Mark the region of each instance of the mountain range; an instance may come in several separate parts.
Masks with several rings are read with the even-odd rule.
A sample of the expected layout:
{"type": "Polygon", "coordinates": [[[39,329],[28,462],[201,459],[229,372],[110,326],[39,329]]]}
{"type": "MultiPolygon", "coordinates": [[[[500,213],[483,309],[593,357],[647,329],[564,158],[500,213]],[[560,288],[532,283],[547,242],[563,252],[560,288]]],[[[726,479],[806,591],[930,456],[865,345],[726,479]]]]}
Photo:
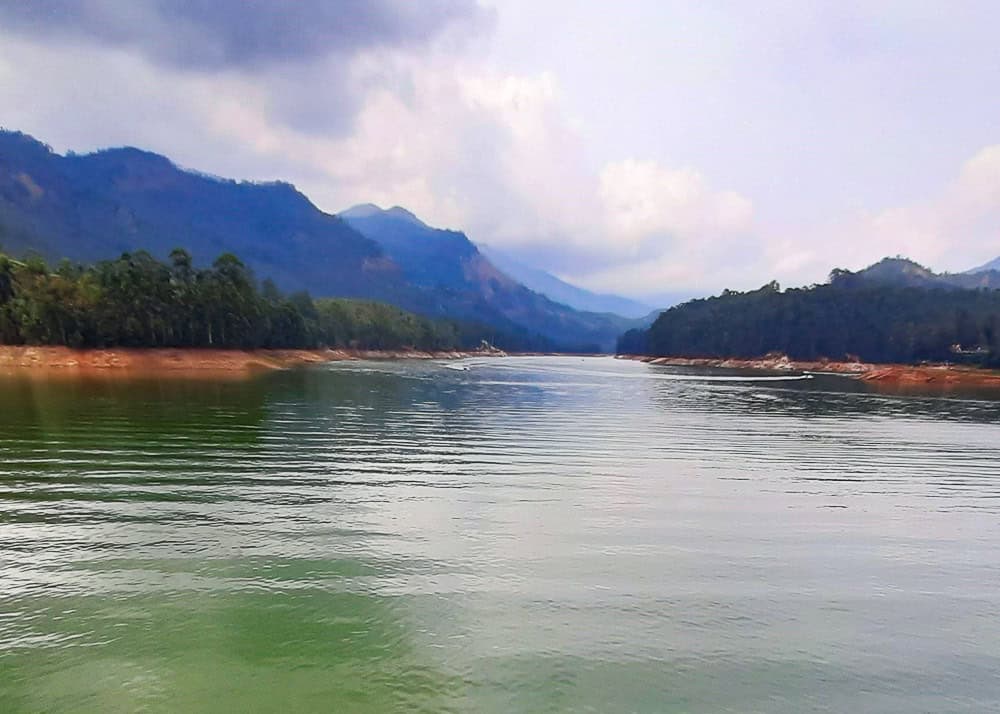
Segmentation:
{"type": "Polygon", "coordinates": [[[628,319],[619,315],[577,310],[530,289],[495,266],[463,232],[430,227],[404,208],[398,207],[383,210],[371,204],[365,204],[343,211],[339,216],[362,234],[375,240],[395,264],[401,266],[404,279],[422,292],[425,302],[407,306],[424,314],[466,318],[502,325],[506,323],[521,326],[552,339],[557,345],[588,351],[595,345],[602,351],[611,350],[618,335],[636,325],[651,322],[643,319],[628,319]]]}
{"type": "Polygon", "coordinates": [[[970,273],[980,273],[990,271],[1000,271],[1000,256],[985,264],[968,271],[970,273]]]}
{"type": "Polygon", "coordinates": [[[25,133],[4,131],[0,133],[0,247],[12,254],[38,253],[50,261],[92,262],[143,249],[163,258],[175,247],[185,247],[201,265],[226,252],[238,255],[260,278],[269,278],[285,291],[306,291],[321,297],[345,296],[381,300],[431,317],[446,317],[495,326],[497,341],[516,349],[609,351],[622,331],[652,321],[576,309],[531,289],[493,264],[463,232],[432,228],[404,208],[381,209],[372,205],[357,206],[338,216],[322,212],[291,184],[239,182],[181,169],[161,155],[134,148],[108,149],[85,155],[61,155],[25,133]]]}
{"type": "Polygon", "coordinates": [[[308,290],[321,295],[328,286],[336,286],[336,294],[368,297],[373,285],[390,292],[397,288],[399,268],[386,260],[378,245],[335,217],[322,213],[288,183],[258,184],[223,180],[181,170],[163,156],[132,148],[112,149],[85,155],[59,155],[24,133],[0,133],[0,244],[10,253],[36,252],[52,262],[63,258],[87,263],[142,249],[162,258],[178,245],[190,251],[197,263],[207,264],[226,251],[236,254],[262,277],[269,277],[286,290],[308,290]]]}
{"type": "Polygon", "coordinates": [[[478,244],[479,250],[498,268],[527,287],[554,300],[579,310],[603,313],[612,313],[635,319],[644,318],[654,311],[654,306],[617,295],[596,293],[566,282],[546,271],[528,265],[507,252],[493,246],[478,244]]]}

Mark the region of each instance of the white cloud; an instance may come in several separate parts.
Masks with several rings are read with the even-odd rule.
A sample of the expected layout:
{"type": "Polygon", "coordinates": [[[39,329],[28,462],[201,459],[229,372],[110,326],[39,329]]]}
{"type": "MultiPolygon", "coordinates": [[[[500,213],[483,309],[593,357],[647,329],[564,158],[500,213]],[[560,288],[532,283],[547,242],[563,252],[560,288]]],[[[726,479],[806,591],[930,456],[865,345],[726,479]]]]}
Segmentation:
{"type": "Polygon", "coordinates": [[[951,180],[943,181],[935,193],[921,201],[856,215],[824,225],[820,222],[799,228],[754,225],[751,202],[736,193],[709,191],[704,178],[692,170],[671,171],[647,162],[630,161],[609,165],[602,174],[602,189],[609,222],[607,235],[635,251],[642,259],[608,267],[600,271],[567,276],[591,287],[604,290],[629,288],[636,295],[696,287],[710,293],[726,287],[748,290],[774,277],[786,285],[800,285],[824,281],[832,267],[863,268],[888,255],[906,255],[937,270],[963,271],[1000,256],[1000,144],[982,148],[960,166],[951,180]],[[662,233],[673,237],[669,244],[653,254],[640,252],[640,248],[662,233]]]}
{"type": "Polygon", "coordinates": [[[691,169],[669,169],[651,161],[626,160],[607,164],[600,175],[600,194],[606,213],[606,223],[611,239],[637,244],[651,234],[666,233],[684,236],[706,236],[716,233],[740,232],[749,229],[752,218],[752,204],[748,199],[732,191],[715,192],[709,189],[703,175],[691,169]]]}
{"type": "Polygon", "coordinates": [[[937,270],[962,271],[986,262],[1000,255],[1000,145],[986,146],[963,163],[950,181],[945,181],[935,193],[924,200],[855,216],[828,227],[822,227],[796,241],[785,240],[780,243],[787,248],[786,263],[775,262],[775,270],[781,280],[818,281],[833,267],[862,268],[888,255],[904,255],[937,270]]]}

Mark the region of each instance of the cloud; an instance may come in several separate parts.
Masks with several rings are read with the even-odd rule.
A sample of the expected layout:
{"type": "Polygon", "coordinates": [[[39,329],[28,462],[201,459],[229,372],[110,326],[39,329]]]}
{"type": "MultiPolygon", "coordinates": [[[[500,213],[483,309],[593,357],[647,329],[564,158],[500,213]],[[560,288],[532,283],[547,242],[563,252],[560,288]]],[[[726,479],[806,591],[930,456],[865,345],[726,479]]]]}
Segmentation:
{"type": "Polygon", "coordinates": [[[939,181],[937,189],[922,200],[848,216],[824,225],[820,220],[810,226],[764,226],[754,223],[751,202],[736,193],[709,189],[703,176],[691,170],[669,170],[649,162],[626,161],[607,165],[601,175],[601,186],[608,223],[607,236],[631,249],[638,259],[566,276],[595,289],[629,289],[636,296],[687,287],[713,292],[725,287],[747,290],[774,278],[789,286],[823,282],[834,267],[861,269],[889,255],[904,255],[939,271],[964,271],[1000,256],[1000,145],[989,145],[981,149],[961,164],[951,178],[939,181]]]}
{"type": "Polygon", "coordinates": [[[703,174],[691,169],[670,169],[651,161],[626,160],[607,164],[600,175],[600,195],[605,210],[609,237],[613,240],[637,247],[649,236],[661,234],[705,239],[721,234],[739,233],[748,229],[752,219],[752,204],[748,199],[732,191],[711,191],[703,174]]]}
{"type": "Polygon", "coordinates": [[[474,25],[487,22],[490,15],[471,0],[375,0],[339,2],[309,0],[281,3],[268,0],[31,0],[3,0],[0,4],[0,21],[5,29],[35,38],[66,38],[138,51],[150,60],[174,67],[198,70],[238,69],[252,71],[271,64],[315,60],[331,55],[348,56],[369,49],[409,47],[426,44],[453,25],[474,25]]]}
{"type": "Polygon", "coordinates": [[[871,240],[939,268],[966,269],[979,262],[984,262],[1000,255],[1000,145],[992,145],[982,149],[963,163],[956,177],[946,184],[937,196],[926,202],[885,210],[863,220],[860,232],[863,240],[871,240]]]}
{"type": "Polygon", "coordinates": [[[809,235],[794,239],[771,239],[771,245],[781,248],[781,255],[772,261],[773,269],[779,279],[794,281],[819,281],[834,267],[860,269],[888,255],[904,255],[937,270],[964,271],[1000,256],[1000,144],[983,147],[961,165],[953,177],[940,183],[937,190],[921,201],[858,214],[828,226],[820,226],[809,235]]]}
{"type": "MultiPolygon", "coordinates": [[[[533,262],[587,284],[639,294],[674,288],[670,281],[700,284],[699,271],[713,272],[712,256],[731,257],[753,219],[749,200],[737,194],[713,189],[708,178],[690,168],[671,168],[652,161],[626,160],[595,164],[553,73],[522,75],[496,72],[448,53],[362,53],[337,70],[358,93],[348,128],[319,129],[288,117],[290,100],[319,82],[325,60],[302,83],[269,81],[267,71],[251,77],[239,72],[196,73],[140,59],[125,49],[87,46],[57,47],[28,38],[1,38],[0,82],[4,87],[4,124],[32,132],[60,149],[80,151],[110,145],[131,144],[166,153],[180,164],[226,177],[292,180],[325,211],[337,211],[359,202],[405,205],[432,224],[465,230],[474,240],[513,249],[533,262]],[[44,71],[51,77],[42,92],[36,80],[44,71]],[[64,112],[67,104],[77,108],[71,121],[64,112]]],[[[299,107],[311,119],[322,114],[314,105],[299,107]]],[[[330,97],[320,94],[312,99],[323,107],[330,97]]]]}
{"type": "Polygon", "coordinates": [[[283,3],[266,0],[34,0],[30,2],[0,0],[0,25],[10,38],[19,37],[63,54],[120,52],[168,72],[170,81],[184,81],[178,74],[210,77],[224,85],[252,79],[251,95],[259,95],[261,87],[268,98],[268,111],[276,121],[316,135],[348,133],[366,91],[389,79],[378,71],[358,72],[361,60],[375,56],[390,62],[396,54],[426,52],[438,44],[457,47],[490,29],[493,13],[470,0],[383,0],[336,2],[305,0],[283,3]]]}

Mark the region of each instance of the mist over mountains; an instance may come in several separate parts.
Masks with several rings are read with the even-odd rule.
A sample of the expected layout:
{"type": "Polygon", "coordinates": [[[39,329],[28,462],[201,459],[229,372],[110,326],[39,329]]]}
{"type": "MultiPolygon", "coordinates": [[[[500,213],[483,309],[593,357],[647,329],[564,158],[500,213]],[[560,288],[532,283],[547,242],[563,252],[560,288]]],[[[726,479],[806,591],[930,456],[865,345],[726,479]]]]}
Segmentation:
{"type": "Polygon", "coordinates": [[[612,294],[595,293],[564,281],[548,272],[528,265],[510,253],[496,247],[479,244],[478,248],[491,262],[510,276],[531,289],[541,293],[550,298],[579,310],[612,313],[631,318],[642,318],[654,311],[655,307],[649,304],[612,294]]]}

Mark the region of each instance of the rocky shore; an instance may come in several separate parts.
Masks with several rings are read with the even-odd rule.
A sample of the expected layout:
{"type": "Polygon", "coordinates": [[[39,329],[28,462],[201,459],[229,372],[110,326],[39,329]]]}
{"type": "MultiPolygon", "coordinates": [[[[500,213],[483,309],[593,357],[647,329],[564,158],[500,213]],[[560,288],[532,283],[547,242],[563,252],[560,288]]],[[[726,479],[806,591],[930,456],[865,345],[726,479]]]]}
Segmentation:
{"type": "Polygon", "coordinates": [[[866,382],[902,387],[911,386],[976,387],[1000,388],[1000,371],[944,364],[909,365],[891,364],[875,364],[856,361],[795,361],[784,355],[769,355],[754,359],[735,359],[655,357],[620,354],[619,358],[637,360],[650,364],[659,365],[759,370],[776,372],[791,371],[806,373],[828,373],[845,375],[866,382]]]}
{"type": "Polygon", "coordinates": [[[164,375],[168,376],[229,374],[237,376],[261,371],[285,369],[303,365],[343,360],[390,359],[456,359],[478,356],[504,356],[501,350],[453,351],[434,352],[411,350],[393,350],[389,351],[334,349],[300,350],[271,350],[140,348],[79,349],[57,346],[20,346],[0,345],[0,372],[16,372],[74,374],[138,374],[151,376],[164,375]]]}

